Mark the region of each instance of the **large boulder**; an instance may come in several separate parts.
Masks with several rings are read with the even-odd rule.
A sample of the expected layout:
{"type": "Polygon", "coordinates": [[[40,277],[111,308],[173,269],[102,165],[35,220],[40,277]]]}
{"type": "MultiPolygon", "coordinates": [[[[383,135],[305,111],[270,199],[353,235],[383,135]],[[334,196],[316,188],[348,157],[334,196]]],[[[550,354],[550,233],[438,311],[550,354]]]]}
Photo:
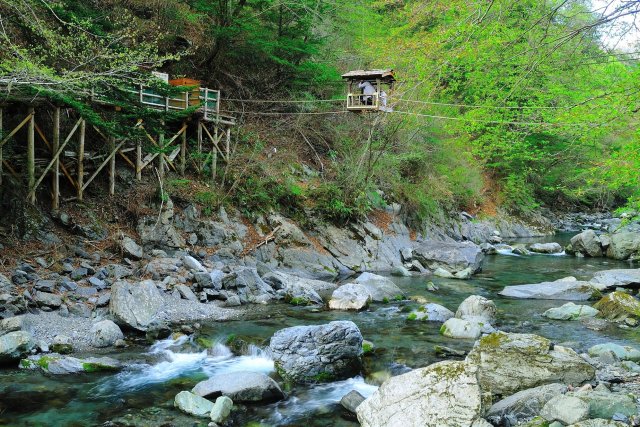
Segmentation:
{"type": "Polygon", "coordinates": [[[568,300],[569,301],[583,301],[598,297],[600,293],[592,283],[583,281],[561,279],[553,282],[545,282],[534,284],[529,284],[510,286],[505,287],[499,294],[502,296],[515,298],[528,299],[568,300]]]}
{"type": "Polygon", "coordinates": [[[572,302],[568,302],[560,307],[551,308],[544,312],[542,316],[556,320],[578,320],[583,318],[594,317],[599,313],[599,311],[590,306],[584,305],[577,305],[572,302]]]}
{"type": "Polygon", "coordinates": [[[361,310],[366,308],[369,304],[371,300],[371,295],[368,289],[364,285],[357,283],[347,283],[337,288],[333,293],[329,302],[329,308],[337,310],[361,310]]]}
{"type": "Polygon", "coordinates": [[[284,398],[284,394],[276,382],[271,378],[265,374],[253,372],[235,372],[216,375],[204,381],[199,382],[191,391],[199,396],[211,398],[217,397],[221,395],[229,397],[235,402],[272,402],[280,400],[284,398]]]}
{"type": "Polygon", "coordinates": [[[567,394],[581,400],[588,405],[590,418],[596,418],[611,419],[616,413],[628,417],[637,414],[637,408],[634,399],[627,394],[623,393],[612,393],[604,387],[593,390],[571,392],[567,394]]]}
{"type": "Polygon", "coordinates": [[[25,331],[13,331],[1,336],[0,337],[0,364],[16,361],[30,352],[35,347],[35,343],[30,333],[25,331]]]}
{"type": "Polygon", "coordinates": [[[450,319],[454,317],[454,313],[450,310],[445,307],[438,304],[432,303],[428,303],[419,307],[408,315],[408,320],[432,321],[437,322],[445,322],[450,319]]]}
{"type": "Polygon", "coordinates": [[[117,340],[125,338],[117,324],[110,320],[103,320],[92,325],[90,332],[91,340],[91,345],[95,347],[107,347],[113,345],[117,340]]]}
{"type": "Polygon", "coordinates": [[[482,397],[476,374],[475,367],[459,361],[444,361],[391,378],[383,383],[377,391],[358,406],[356,410],[359,422],[364,427],[406,427],[431,426],[448,427],[469,426],[482,415],[482,397]]]}
{"type": "Polygon", "coordinates": [[[328,298],[337,287],[334,283],[318,280],[310,279],[277,271],[272,271],[262,276],[262,280],[271,286],[275,290],[286,295],[296,295],[300,290],[318,295],[323,299],[328,298]]]}
{"type": "Polygon", "coordinates": [[[477,295],[471,295],[460,304],[455,314],[455,317],[466,320],[476,321],[490,324],[495,322],[495,317],[497,312],[497,308],[494,302],[484,297],[477,295]]]}
{"type": "Polygon", "coordinates": [[[592,230],[586,230],[571,238],[570,244],[573,252],[579,253],[585,256],[596,257],[601,257],[603,254],[601,241],[597,234],[592,230]]]}
{"type": "Polygon", "coordinates": [[[424,266],[436,271],[438,270],[448,272],[452,277],[463,279],[469,278],[472,274],[480,270],[484,256],[483,252],[479,246],[469,241],[463,242],[444,242],[429,240],[423,242],[413,250],[413,258],[417,260],[424,266]]]}
{"type": "Polygon", "coordinates": [[[370,293],[372,301],[379,302],[392,300],[399,296],[403,297],[404,293],[391,279],[378,275],[366,272],[356,278],[353,282],[363,285],[370,293]]]}
{"type": "Polygon", "coordinates": [[[222,280],[222,286],[225,290],[229,290],[237,293],[241,303],[266,303],[276,297],[274,289],[268,284],[262,280],[255,268],[245,267],[241,267],[226,276],[222,280]]]}
{"type": "Polygon", "coordinates": [[[580,399],[567,395],[561,395],[547,402],[543,408],[540,414],[543,418],[550,422],[559,421],[563,423],[563,425],[573,424],[587,419],[589,415],[589,405],[580,399]]]}
{"type": "Polygon", "coordinates": [[[621,232],[617,233],[610,234],[611,241],[607,250],[607,257],[620,260],[626,260],[633,256],[636,256],[640,254],[640,232],[621,232]]]}
{"type": "Polygon", "coordinates": [[[614,353],[617,358],[621,360],[628,360],[636,362],[640,362],[640,350],[630,346],[623,346],[613,343],[604,343],[602,344],[598,344],[593,346],[588,349],[588,353],[590,356],[597,357],[603,354],[611,352],[614,353]]]}
{"type": "Polygon", "coordinates": [[[640,269],[614,269],[610,270],[598,271],[591,280],[592,283],[597,283],[601,285],[600,289],[613,289],[619,287],[623,287],[631,285],[636,285],[640,284],[640,269]]]}
{"type": "Polygon", "coordinates": [[[518,420],[525,420],[537,416],[547,402],[567,391],[567,386],[562,384],[548,384],[524,390],[507,397],[497,402],[491,406],[487,413],[487,417],[497,417],[510,416],[514,417],[518,420]]]}
{"type": "Polygon", "coordinates": [[[137,260],[141,259],[143,256],[143,248],[136,243],[133,239],[125,235],[120,242],[120,247],[124,255],[127,257],[137,260]]]}
{"type": "Polygon", "coordinates": [[[139,283],[135,284],[124,281],[117,282],[112,285],[109,310],[119,324],[133,328],[141,331],[145,331],[155,322],[160,311],[164,304],[164,300],[154,281],[150,280],[146,280],[139,283]]]}
{"type": "Polygon", "coordinates": [[[277,372],[287,381],[298,383],[326,381],[350,377],[359,372],[361,367],[362,342],[363,338],[357,326],[352,321],[335,321],[327,324],[312,326],[299,326],[282,329],[274,334],[270,341],[270,347],[277,372]]]}
{"type": "Polygon", "coordinates": [[[496,395],[509,395],[525,389],[547,384],[558,382],[577,385],[594,378],[595,374],[594,368],[586,362],[573,350],[558,346],[553,348],[550,341],[543,337],[531,334],[522,334],[495,332],[480,339],[467,357],[467,361],[478,366],[478,377],[483,391],[496,395]]]}
{"type": "Polygon", "coordinates": [[[563,252],[563,247],[559,244],[554,242],[552,243],[535,243],[530,245],[528,249],[532,252],[536,253],[549,254],[558,254],[563,252]]]}
{"type": "Polygon", "coordinates": [[[195,394],[187,391],[182,391],[176,395],[174,399],[174,406],[188,414],[200,417],[210,417],[210,414],[214,406],[214,403],[195,394]]]}
{"type": "Polygon", "coordinates": [[[93,357],[81,359],[79,358],[51,353],[53,354],[30,356],[20,361],[19,368],[24,369],[40,370],[44,373],[55,375],[59,375],[115,371],[120,370],[122,366],[120,362],[112,358],[106,357],[93,357]]]}
{"type": "Polygon", "coordinates": [[[624,292],[616,291],[602,297],[594,306],[594,308],[600,311],[602,317],[615,322],[624,322],[627,318],[636,320],[640,319],[640,300],[624,292]]]}
{"type": "Polygon", "coordinates": [[[460,339],[477,339],[483,333],[483,325],[475,321],[464,320],[457,318],[450,318],[441,326],[440,331],[441,334],[446,337],[460,339]]]}

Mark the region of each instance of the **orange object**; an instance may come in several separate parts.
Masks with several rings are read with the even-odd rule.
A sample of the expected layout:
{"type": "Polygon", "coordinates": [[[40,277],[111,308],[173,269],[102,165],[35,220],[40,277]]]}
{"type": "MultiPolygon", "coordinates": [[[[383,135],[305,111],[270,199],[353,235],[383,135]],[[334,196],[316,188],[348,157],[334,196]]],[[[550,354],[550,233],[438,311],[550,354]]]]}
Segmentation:
{"type": "Polygon", "coordinates": [[[169,80],[169,84],[173,86],[195,86],[199,87],[201,83],[201,81],[193,79],[187,78],[178,78],[180,79],[175,79],[169,80]]]}

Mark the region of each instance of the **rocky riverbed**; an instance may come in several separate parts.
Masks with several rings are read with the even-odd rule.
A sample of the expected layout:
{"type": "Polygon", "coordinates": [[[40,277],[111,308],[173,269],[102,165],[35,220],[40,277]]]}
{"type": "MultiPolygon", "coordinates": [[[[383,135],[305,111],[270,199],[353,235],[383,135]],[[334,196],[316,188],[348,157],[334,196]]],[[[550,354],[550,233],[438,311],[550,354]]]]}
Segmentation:
{"type": "Polygon", "coordinates": [[[257,420],[267,425],[466,425],[577,425],[582,426],[635,425],[638,414],[635,397],[640,369],[636,329],[640,315],[640,301],[633,295],[640,284],[640,273],[631,262],[595,257],[571,257],[563,250],[575,234],[523,240],[487,223],[464,222],[466,235],[476,241],[458,242],[446,235],[414,236],[396,219],[383,228],[370,223],[308,235],[280,216],[267,219],[278,230],[254,251],[245,253],[238,237],[246,226],[237,221],[221,219],[223,246],[214,253],[190,250],[182,239],[208,240],[214,223],[186,212],[161,217],[155,230],[141,228],[142,242],[123,236],[118,248],[121,258],[77,247],[72,256],[56,260],[41,258],[18,260],[12,270],[0,277],[1,320],[0,325],[0,423],[11,425],[244,425],[257,420]],[[195,224],[184,224],[190,214],[195,224]],[[40,391],[54,390],[49,398],[40,391]]]}

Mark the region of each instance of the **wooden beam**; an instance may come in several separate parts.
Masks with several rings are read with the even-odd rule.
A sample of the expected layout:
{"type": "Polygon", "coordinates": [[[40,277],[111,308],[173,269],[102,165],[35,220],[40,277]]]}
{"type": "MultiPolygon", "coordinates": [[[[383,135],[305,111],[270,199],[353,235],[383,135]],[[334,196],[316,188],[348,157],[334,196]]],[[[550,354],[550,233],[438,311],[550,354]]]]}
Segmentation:
{"type": "Polygon", "coordinates": [[[9,171],[14,178],[19,179],[19,175],[18,174],[5,159],[4,161],[3,159],[2,163],[9,171]]]}
{"type": "MultiPolygon", "coordinates": [[[[56,151],[52,147],[52,146],[46,137],[41,129],[36,122],[35,127],[36,132],[41,138],[52,154],[56,151]]],[[[77,184],[69,172],[65,165],[61,161],[60,166],[63,173],[71,184],[72,184],[74,188],[77,188],[77,184]]]]}
{"type": "Polygon", "coordinates": [[[52,208],[56,211],[59,207],[59,181],[60,165],[59,156],[55,156],[55,153],[59,151],[60,137],[60,107],[55,107],[54,111],[53,122],[53,142],[52,151],[54,154],[53,186],[53,195],[52,208]]]}
{"type": "Polygon", "coordinates": [[[198,166],[197,168],[199,173],[201,173],[202,169],[202,148],[203,136],[202,131],[203,125],[202,121],[198,120],[197,125],[197,162],[198,166]]]}
{"type": "Polygon", "coordinates": [[[164,153],[165,145],[165,137],[164,128],[165,124],[164,121],[161,121],[161,130],[158,137],[158,145],[160,152],[158,163],[158,172],[161,188],[164,181],[165,157],[164,153]]]}
{"type": "Polygon", "coordinates": [[[86,125],[86,121],[81,117],[79,138],[77,156],[77,180],[78,186],[77,193],[77,197],[79,201],[83,201],[83,196],[84,188],[83,184],[84,178],[84,157],[85,145],[86,125]]]}
{"type": "MultiPolygon", "coordinates": [[[[135,171],[136,167],[136,166],[134,162],[129,159],[129,157],[124,154],[122,150],[121,149],[118,153],[135,171]]],[[[134,150],[136,149],[134,148],[133,148],[134,150]]]]}
{"type": "Polygon", "coordinates": [[[115,176],[116,162],[116,158],[115,154],[124,143],[124,141],[117,147],[119,148],[115,148],[115,137],[109,137],[109,148],[112,153],[110,157],[109,176],[109,193],[112,197],[115,193],[115,176]]]}
{"type": "MultiPolygon", "coordinates": [[[[30,118],[27,130],[27,189],[29,190],[34,189],[35,179],[35,145],[34,122],[35,112],[33,107],[29,107],[29,116],[30,118]]],[[[29,192],[29,199],[30,203],[35,204],[35,191],[29,192]]]]}
{"type": "MultiPolygon", "coordinates": [[[[30,121],[32,117],[32,113],[29,113],[25,119],[18,125],[5,137],[0,141],[0,148],[6,143],[26,124],[30,121]]],[[[29,111],[33,110],[33,108],[32,107],[29,111]]]]}
{"type": "Polygon", "coordinates": [[[207,134],[209,138],[213,143],[215,148],[219,151],[225,161],[228,161],[227,157],[220,147],[219,148],[219,143],[222,138],[224,134],[219,136],[217,134],[217,127],[216,125],[215,130],[216,135],[215,137],[211,135],[207,128],[203,125],[203,129],[207,134]]]}
{"type": "MultiPolygon", "coordinates": [[[[180,155],[180,172],[181,176],[185,176],[186,164],[186,160],[187,138],[186,139],[187,133],[186,131],[187,127],[187,122],[183,123],[184,132],[182,132],[180,155]]],[[[0,132],[1,130],[1,109],[0,111],[0,132]]],[[[1,183],[1,175],[0,177],[0,185],[1,183]]],[[[0,152],[0,159],[1,157],[1,150],[0,152]]]]}
{"type": "Polygon", "coordinates": [[[135,165],[136,173],[136,177],[137,181],[141,181],[142,161],[142,148],[141,143],[138,139],[136,142],[136,167],[135,165]]]}
{"type": "Polygon", "coordinates": [[[112,150],[111,150],[109,155],[98,168],[84,184],[82,189],[85,190],[88,186],[95,178],[101,171],[110,161],[113,157],[114,159],[117,152],[122,146],[126,141],[126,139],[121,141],[117,147],[112,150]]]}
{"type": "MultiPolygon", "coordinates": [[[[0,186],[2,185],[3,175],[3,155],[2,148],[0,145],[0,186]]],[[[3,127],[3,108],[0,107],[0,137],[2,137],[3,127]]]]}

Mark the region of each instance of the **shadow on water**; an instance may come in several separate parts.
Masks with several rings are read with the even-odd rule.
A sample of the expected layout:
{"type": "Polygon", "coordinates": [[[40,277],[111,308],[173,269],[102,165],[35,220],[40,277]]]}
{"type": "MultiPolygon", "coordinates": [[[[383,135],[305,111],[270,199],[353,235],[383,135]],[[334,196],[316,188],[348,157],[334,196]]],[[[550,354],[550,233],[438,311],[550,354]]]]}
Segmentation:
{"type": "MultiPolygon", "coordinates": [[[[275,376],[272,359],[262,349],[275,331],[289,326],[319,324],[337,320],[352,320],[359,326],[365,338],[375,344],[375,351],[365,358],[365,376],[321,385],[296,387],[287,390],[288,399],[271,405],[239,405],[233,415],[233,425],[244,425],[251,421],[280,426],[351,426],[357,424],[342,417],[343,412],[338,403],[343,394],[355,389],[368,396],[387,376],[439,361],[433,346],[441,345],[467,352],[474,341],[446,339],[439,334],[440,325],[427,322],[407,322],[406,315],[417,304],[409,301],[395,302],[376,304],[364,312],[313,311],[309,309],[276,304],[267,317],[253,321],[240,321],[205,325],[199,335],[212,345],[207,349],[198,348],[192,336],[156,342],[144,355],[131,351],[129,360],[143,360],[114,375],[96,374],[62,377],[48,377],[37,373],[12,370],[0,370],[0,425],[25,426],[89,426],[111,421],[116,425],[207,425],[207,421],[186,416],[173,408],[173,398],[179,391],[191,389],[197,382],[217,373],[253,371],[275,376]],[[241,355],[232,354],[230,347],[241,355]]],[[[580,351],[596,343],[609,341],[637,345],[640,339],[636,330],[624,330],[612,326],[602,331],[589,330],[579,322],[552,321],[540,316],[546,310],[563,304],[558,301],[518,300],[502,298],[498,294],[504,286],[554,280],[569,276],[586,280],[599,270],[631,267],[628,263],[599,259],[541,255],[521,256],[494,255],[486,258],[481,273],[466,281],[427,277],[397,278],[392,279],[409,295],[420,296],[455,311],[459,303],[469,295],[478,294],[494,300],[499,308],[498,328],[509,331],[537,333],[559,343],[565,343],[580,351]],[[440,289],[435,292],[428,291],[426,284],[432,280],[440,289]]],[[[570,236],[554,236],[551,240],[565,244],[570,236]]]]}

